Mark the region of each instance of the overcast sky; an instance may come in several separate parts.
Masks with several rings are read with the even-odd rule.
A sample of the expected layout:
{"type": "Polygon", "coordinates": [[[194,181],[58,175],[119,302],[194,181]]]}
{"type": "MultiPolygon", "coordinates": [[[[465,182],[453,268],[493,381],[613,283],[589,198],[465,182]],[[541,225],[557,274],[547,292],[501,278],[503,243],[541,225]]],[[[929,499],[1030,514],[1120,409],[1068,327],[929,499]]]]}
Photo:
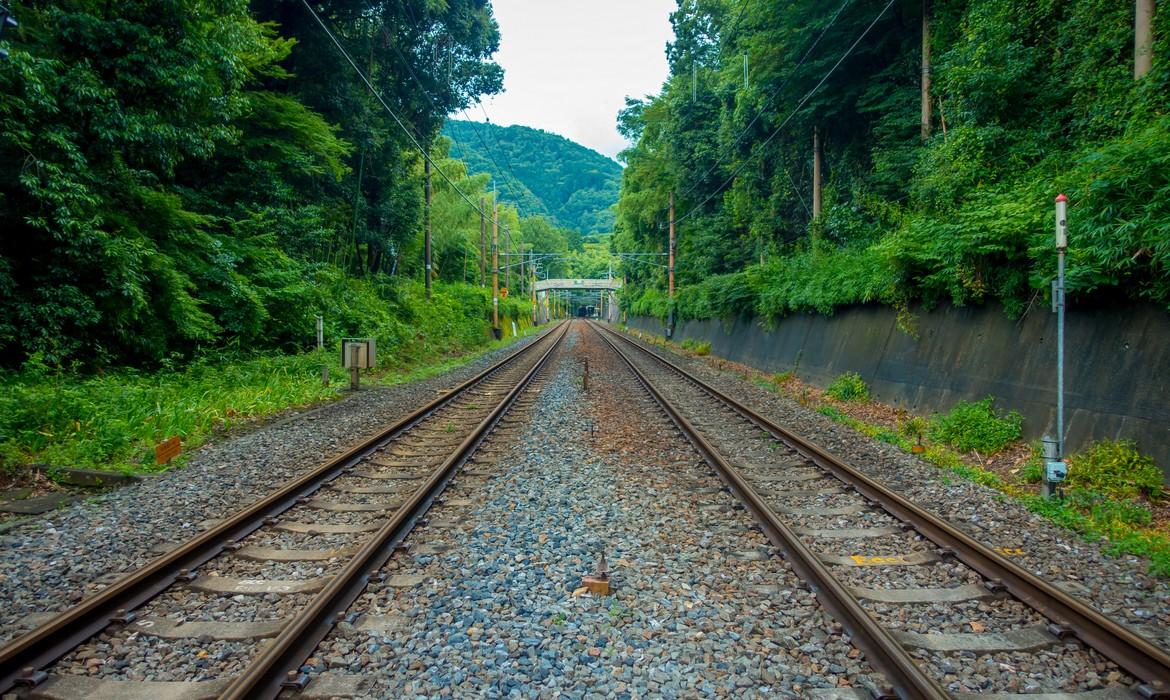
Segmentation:
{"type": "MultiPolygon", "coordinates": [[[[483,101],[492,122],[504,126],[516,124],[552,131],[612,157],[628,145],[616,131],[616,117],[627,95],[637,97],[657,93],[667,76],[665,45],[672,37],[668,14],[677,6],[674,0],[492,0],[492,6],[501,31],[501,48],[494,59],[505,69],[505,93],[483,101]]],[[[479,122],[484,114],[474,107],[466,113],[479,122]]]]}

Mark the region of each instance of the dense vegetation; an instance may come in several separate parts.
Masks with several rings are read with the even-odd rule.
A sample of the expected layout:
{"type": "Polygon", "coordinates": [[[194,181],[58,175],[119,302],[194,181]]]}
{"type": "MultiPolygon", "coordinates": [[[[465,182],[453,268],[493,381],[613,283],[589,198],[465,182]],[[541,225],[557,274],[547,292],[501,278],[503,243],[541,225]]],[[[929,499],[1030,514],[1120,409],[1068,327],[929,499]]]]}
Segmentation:
{"type": "Polygon", "coordinates": [[[557,225],[586,234],[608,233],[613,229],[614,215],[612,208],[617,200],[621,177],[621,167],[609,158],[556,134],[521,126],[501,127],[491,124],[449,120],[442,131],[453,140],[452,154],[465,161],[473,171],[490,173],[494,178],[501,195],[518,205],[523,215],[544,215],[557,225]]]}
{"type": "MultiPolygon", "coordinates": [[[[619,128],[637,144],[627,150],[615,242],[620,251],[665,251],[669,194],[677,195],[679,316],[701,318],[751,312],[768,318],[796,311],[830,312],[839,305],[877,301],[902,309],[914,303],[1002,303],[1013,316],[1046,298],[1055,270],[1052,199],[1061,191],[1070,197],[1069,285],[1073,303],[1145,298],[1170,309],[1170,62],[1163,59],[1170,12],[1155,14],[1153,71],[1134,80],[1134,3],[1081,0],[1017,3],[988,0],[850,0],[830,5],[806,0],[777,5],[746,0],[681,0],[672,18],[676,38],[667,50],[672,75],[659,95],[631,101],[619,117],[619,128]],[[931,23],[932,84],[929,136],[920,133],[923,11],[931,23]],[[813,131],[819,131],[824,163],[823,212],[812,217],[813,131]]],[[[663,273],[649,266],[630,266],[630,311],[666,316],[663,273]]]]}
{"type": "MultiPolygon", "coordinates": [[[[480,216],[458,191],[477,203],[489,180],[448,155],[449,141],[438,136],[445,115],[501,88],[502,70],[490,60],[499,42],[489,3],[479,0],[389,2],[329,0],[314,7],[363,69],[394,116],[372,94],[304,5],[286,0],[135,0],[112,7],[92,0],[15,4],[21,27],[4,35],[11,59],[0,62],[0,339],[0,367],[16,368],[27,362],[95,369],[116,366],[151,368],[225,350],[298,350],[313,346],[315,315],[325,316],[327,337],[376,334],[387,348],[414,332],[404,298],[407,283],[422,281],[424,167],[417,143],[426,146],[436,164],[432,215],[436,281],[479,283],[480,216]]],[[[522,222],[514,205],[501,208],[501,236],[515,252],[557,245],[568,252],[570,233],[538,219],[522,222]]],[[[491,308],[479,294],[458,293],[482,315],[491,308]]]]}

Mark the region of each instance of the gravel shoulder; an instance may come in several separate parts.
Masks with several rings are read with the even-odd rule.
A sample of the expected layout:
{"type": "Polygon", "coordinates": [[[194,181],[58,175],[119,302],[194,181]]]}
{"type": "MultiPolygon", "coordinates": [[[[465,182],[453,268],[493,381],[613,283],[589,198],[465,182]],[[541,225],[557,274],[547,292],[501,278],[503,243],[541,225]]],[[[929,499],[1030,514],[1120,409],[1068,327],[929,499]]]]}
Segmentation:
{"type": "MultiPolygon", "coordinates": [[[[497,473],[479,490],[458,531],[447,531],[443,554],[394,557],[387,573],[420,577],[417,586],[371,589],[349,610],[349,616],[373,615],[398,621],[393,633],[339,627],[302,671],[362,675],[366,697],[795,697],[808,690],[872,684],[872,671],[731,496],[601,341],[579,325],[567,338],[525,429],[497,458],[497,473]],[[601,598],[584,592],[581,578],[595,570],[599,552],[606,553],[614,594],[601,598]],[[588,360],[588,391],[583,375],[588,360]]],[[[436,537],[428,526],[410,535],[421,543],[436,537]]]]}
{"type": "Polygon", "coordinates": [[[335,402],[257,427],[251,432],[205,446],[192,453],[186,466],[143,482],[91,498],[10,527],[0,538],[0,643],[32,627],[31,614],[61,611],[97,590],[111,577],[141,566],[158,553],[153,548],[190,538],[204,521],[222,519],[265,494],[354,445],[437,396],[439,392],[461,382],[535,338],[531,337],[491,352],[459,368],[424,380],[394,386],[369,388],[335,402]]]}
{"type": "Polygon", "coordinates": [[[1148,561],[1132,555],[1111,555],[1103,543],[1087,541],[1027,510],[1023,505],[1000,492],[960,478],[810,410],[787,397],[766,390],[742,378],[739,374],[714,368],[708,362],[655,346],[650,348],[771,419],[824,448],[936,514],[947,519],[991,546],[1023,551],[1013,560],[1040,576],[1060,583],[1069,591],[1166,648],[1170,648],[1170,582],[1148,574],[1148,561]]]}

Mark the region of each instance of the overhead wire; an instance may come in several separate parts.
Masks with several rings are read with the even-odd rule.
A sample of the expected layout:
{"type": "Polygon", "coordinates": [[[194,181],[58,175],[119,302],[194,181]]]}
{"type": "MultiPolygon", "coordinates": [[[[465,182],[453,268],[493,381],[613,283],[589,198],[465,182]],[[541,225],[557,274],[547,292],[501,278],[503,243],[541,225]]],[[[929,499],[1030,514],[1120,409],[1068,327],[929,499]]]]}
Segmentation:
{"type": "MultiPolygon", "coordinates": [[[[411,65],[409,60],[394,42],[390,42],[395,52],[399,57],[410,76],[420,87],[433,108],[438,111],[439,107],[435,99],[428,91],[427,87],[418,76],[411,65]]],[[[460,110],[485,149],[485,153],[498,172],[503,173],[503,169],[492,154],[490,148],[479,129],[479,125],[470,118],[465,109],[461,107],[460,110]]],[[[503,183],[515,201],[514,205],[523,218],[523,211],[519,204],[519,197],[508,180],[503,183]]],[[[505,230],[511,230],[508,226],[504,225],[505,230]]]]}
{"type": "MultiPolygon", "coordinates": [[[[346,60],[369,90],[395,122],[399,126],[432,169],[439,174],[464,201],[482,216],[488,215],[457,186],[453,180],[440,168],[430,156],[428,150],[421,145],[413,132],[393,110],[329,28],[307,0],[302,0],[302,3],[332,42],[338,51],[346,60]]],[[[494,214],[489,219],[496,221],[494,214]]]]}
{"type": "MultiPolygon", "coordinates": [[[[831,18],[829,22],[806,50],[801,58],[777,88],[768,96],[763,105],[756,113],[752,119],[737,135],[729,148],[734,149],[757,122],[775,99],[794,77],[798,69],[804,64],[826,34],[835,23],[846,6],[850,4],[853,0],[844,0],[831,18]]],[[[678,196],[684,198],[697,188],[716,168],[723,164],[724,159],[720,158],[714,163],[699,177],[695,179],[693,184],[678,196]]]]}
{"type": "MultiPolygon", "coordinates": [[[[758,144],[757,149],[767,146],[804,106],[828,79],[852,53],[894,3],[896,0],[889,0],[883,8],[874,18],[817,84],[805,94],[796,106],[781,123],[762,143],[758,144]]],[[[676,225],[684,221],[701,208],[716,195],[721,193],[731,183],[753,158],[749,155],[731,174],[720,186],[701,201],[690,209],[681,217],[673,219],[676,225]]]]}

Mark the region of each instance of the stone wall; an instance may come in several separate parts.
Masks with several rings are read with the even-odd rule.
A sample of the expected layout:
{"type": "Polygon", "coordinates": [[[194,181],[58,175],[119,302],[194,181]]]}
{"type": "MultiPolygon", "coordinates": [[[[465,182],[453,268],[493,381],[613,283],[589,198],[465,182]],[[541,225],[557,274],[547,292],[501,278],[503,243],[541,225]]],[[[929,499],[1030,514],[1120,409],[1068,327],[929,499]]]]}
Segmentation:
{"type": "MultiPolygon", "coordinates": [[[[877,399],[922,414],[949,410],[957,401],[996,396],[998,405],[1017,410],[1025,417],[1024,434],[1029,440],[1051,432],[1055,423],[1056,319],[1047,307],[1035,308],[1021,319],[1011,320],[998,308],[945,308],[914,312],[915,337],[897,328],[896,311],[880,306],[859,306],[840,310],[832,316],[798,314],[781,319],[768,329],[753,319],[689,321],[676,326],[676,342],[689,338],[711,342],[711,354],[773,373],[795,370],[800,378],[823,387],[846,370],[860,373],[877,399]]],[[[1066,411],[1068,447],[1074,450],[1097,438],[1130,438],[1170,474],[1170,314],[1150,304],[1116,309],[1070,309],[1066,319],[1066,411]]],[[[628,326],[661,335],[664,326],[658,319],[632,318],[628,326]]]]}

